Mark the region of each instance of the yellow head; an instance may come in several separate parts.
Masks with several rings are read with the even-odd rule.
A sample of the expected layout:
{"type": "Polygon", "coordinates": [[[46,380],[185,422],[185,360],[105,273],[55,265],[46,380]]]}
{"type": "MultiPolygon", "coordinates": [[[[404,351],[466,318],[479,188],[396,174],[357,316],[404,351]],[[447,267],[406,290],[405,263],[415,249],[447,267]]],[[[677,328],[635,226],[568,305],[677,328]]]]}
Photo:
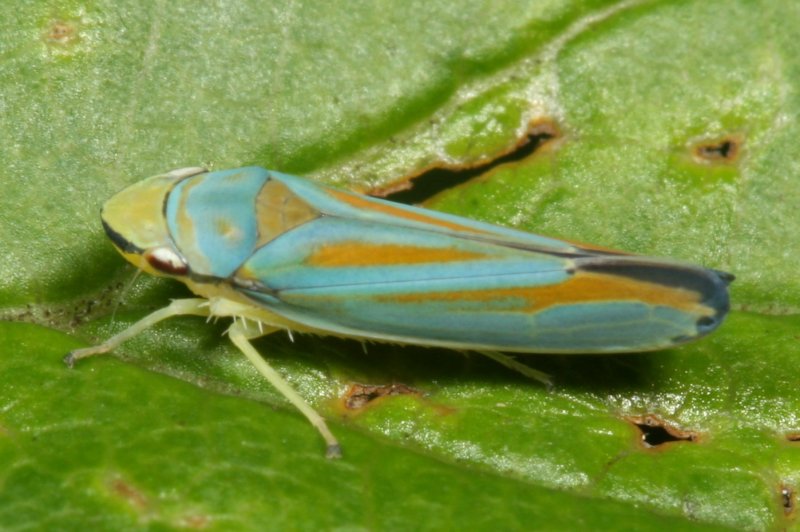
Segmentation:
{"type": "Polygon", "coordinates": [[[205,168],[184,168],[148,178],[132,185],[111,197],[104,205],[101,214],[104,229],[112,242],[125,259],[149,274],[158,275],[183,275],[189,270],[185,260],[176,249],[169,232],[164,214],[164,207],[167,196],[176,184],[184,178],[206,172],[205,168]]]}

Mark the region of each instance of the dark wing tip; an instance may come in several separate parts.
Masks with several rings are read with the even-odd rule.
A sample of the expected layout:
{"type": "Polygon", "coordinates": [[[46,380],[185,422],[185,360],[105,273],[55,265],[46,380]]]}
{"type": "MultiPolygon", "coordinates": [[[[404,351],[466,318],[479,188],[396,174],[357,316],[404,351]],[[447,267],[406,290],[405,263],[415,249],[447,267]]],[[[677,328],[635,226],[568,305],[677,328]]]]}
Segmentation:
{"type": "Polygon", "coordinates": [[[697,324],[698,335],[704,335],[709,333],[716,329],[722,323],[730,308],[730,301],[728,289],[729,284],[736,278],[731,274],[716,270],[705,270],[711,279],[711,285],[710,289],[704,292],[705,297],[702,303],[716,311],[712,316],[703,317],[697,320],[697,324]]]}
{"type": "Polygon", "coordinates": [[[708,269],[697,266],[666,262],[655,259],[651,260],[639,257],[607,257],[599,258],[595,258],[578,262],[578,268],[585,271],[611,274],[670,287],[692,290],[700,294],[700,303],[713,310],[713,314],[699,318],[696,323],[698,337],[713,331],[722,323],[730,308],[728,285],[736,278],[731,274],[718,270],[708,269]]]}
{"type": "Polygon", "coordinates": [[[733,282],[737,278],[732,274],[724,271],[718,270],[708,270],[713,272],[724,282],[726,286],[733,282]]]}

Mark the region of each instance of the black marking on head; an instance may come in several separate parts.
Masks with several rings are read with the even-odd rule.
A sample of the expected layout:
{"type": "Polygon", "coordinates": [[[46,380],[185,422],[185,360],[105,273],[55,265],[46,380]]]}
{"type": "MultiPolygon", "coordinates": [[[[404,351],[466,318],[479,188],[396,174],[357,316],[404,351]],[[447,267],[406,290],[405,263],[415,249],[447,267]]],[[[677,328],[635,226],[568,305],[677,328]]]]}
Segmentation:
{"type": "Polygon", "coordinates": [[[105,220],[101,218],[102,225],[108,237],[116,247],[125,253],[136,254],[141,254],[143,250],[126,239],[119,233],[114,230],[105,220]]]}

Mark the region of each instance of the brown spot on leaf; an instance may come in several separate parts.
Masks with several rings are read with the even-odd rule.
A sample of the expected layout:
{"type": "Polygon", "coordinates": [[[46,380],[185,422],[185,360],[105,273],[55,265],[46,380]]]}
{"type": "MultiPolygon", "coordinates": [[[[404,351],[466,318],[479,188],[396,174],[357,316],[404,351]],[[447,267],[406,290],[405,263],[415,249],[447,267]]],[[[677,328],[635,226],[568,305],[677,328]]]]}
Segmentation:
{"type": "Polygon", "coordinates": [[[729,164],[735,162],[740,155],[743,138],[739,135],[729,135],[724,137],[716,139],[702,141],[694,144],[692,148],[693,157],[698,162],[708,164],[729,164]]]}
{"type": "Polygon", "coordinates": [[[372,402],[380,398],[388,396],[409,395],[422,396],[421,392],[404,384],[398,383],[383,385],[370,385],[353,383],[343,397],[343,402],[346,409],[355,410],[363,408],[372,402]]]}
{"type": "Polygon", "coordinates": [[[147,511],[150,507],[150,502],[148,497],[141,491],[128,481],[116,475],[108,481],[108,484],[111,494],[121,499],[136,511],[143,512],[147,511]]]}
{"type": "Polygon", "coordinates": [[[525,158],[561,137],[561,133],[555,122],[550,119],[537,119],[529,124],[527,131],[514,145],[492,156],[475,161],[459,164],[436,162],[422,169],[418,172],[404,177],[387,185],[368,191],[369,195],[381,197],[401,203],[412,204],[420,203],[442,191],[462,184],[471,179],[486,173],[503,164],[519,161],[525,158]]]}
{"type": "Polygon", "coordinates": [[[78,39],[78,32],[75,24],[72,22],[61,20],[53,20],[45,33],[45,39],[48,43],[58,45],[65,46],[77,41],[78,39]]]}
{"type": "Polygon", "coordinates": [[[656,416],[650,415],[644,416],[631,417],[627,420],[631,422],[639,429],[641,436],[641,443],[646,448],[651,448],[656,447],[673,442],[697,442],[699,439],[699,433],[685,430],[669,424],[656,416]]]}

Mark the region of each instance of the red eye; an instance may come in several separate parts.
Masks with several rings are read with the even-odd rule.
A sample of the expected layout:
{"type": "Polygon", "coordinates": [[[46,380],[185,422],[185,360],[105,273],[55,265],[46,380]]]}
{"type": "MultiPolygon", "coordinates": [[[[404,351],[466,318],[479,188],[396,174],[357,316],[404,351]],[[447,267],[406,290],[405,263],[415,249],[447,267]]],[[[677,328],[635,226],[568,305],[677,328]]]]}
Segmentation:
{"type": "Polygon", "coordinates": [[[189,269],[184,259],[174,250],[168,247],[157,247],[145,251],[143,255],[150,266],[159,271],[171,275],[184,275],[188,273],[189,269]]]}

